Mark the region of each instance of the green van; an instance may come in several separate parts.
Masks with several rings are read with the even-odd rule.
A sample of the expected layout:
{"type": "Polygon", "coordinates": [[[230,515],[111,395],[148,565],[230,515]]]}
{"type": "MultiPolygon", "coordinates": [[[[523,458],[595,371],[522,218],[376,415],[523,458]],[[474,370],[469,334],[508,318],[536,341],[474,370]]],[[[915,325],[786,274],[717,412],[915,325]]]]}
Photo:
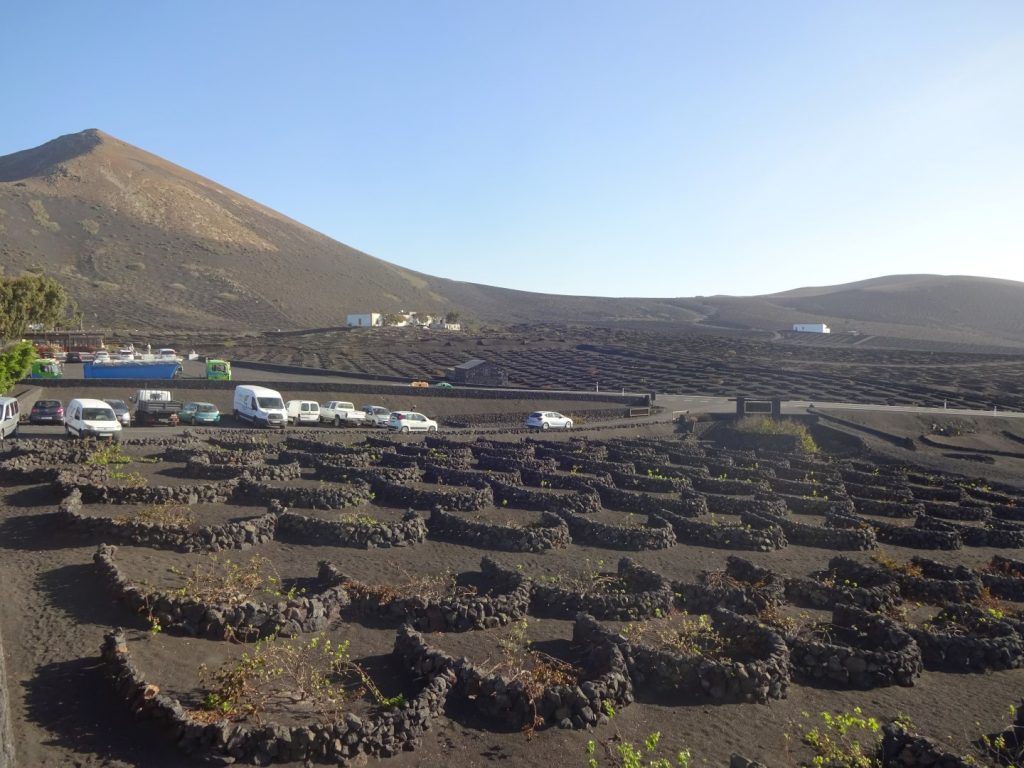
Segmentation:
{"type": "Polygon", "coordinates": [[[206,378],[210,380],[231,381],[231,366],[228,361],[212,359],[208,359],[206,365],[206,378]]]}

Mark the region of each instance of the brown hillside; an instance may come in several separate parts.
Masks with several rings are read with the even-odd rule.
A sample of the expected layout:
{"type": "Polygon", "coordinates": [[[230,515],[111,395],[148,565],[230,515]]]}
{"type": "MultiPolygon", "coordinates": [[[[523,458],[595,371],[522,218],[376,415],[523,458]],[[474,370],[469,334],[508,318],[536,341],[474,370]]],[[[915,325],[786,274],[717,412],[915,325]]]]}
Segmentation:
{"type": "Polygon", "coordinates": [[[57,276],[84,308],[88,324],[118,327],[175,327],[185,329],[311,327],[343,324],[347,312],[457,309],[465,316],[488,320],[585,319],[653,317],[676,320],[696,317],[672,302],[559,298],[470,285],[414,273],[343,245],[211,181],[99,131],[87,130],[0,158],[0,265],[8,276],[36,269],[57,276]]]}
{"type": "Polygon", "coordinates": [[[40,270],[61,280],[84,310],[88,325],[130,329],[229,330],[342,326],[347,312],[414,310],[423,311],[457,310],[465,317],[489,323],[580,323],[711,331],[781,331],[796,322],[826,321],[837,331],[856,331],[895,347],[910,339],[988,347],[1024,346],[1024,284],[983,278],[904,275],[754,297],[612,298],[548,295],[455,281],[408,270],[357,251],[207,179],[99,131],[89,130],[57,138],[39,147],[0,157],[0,275],[40,270]]]}

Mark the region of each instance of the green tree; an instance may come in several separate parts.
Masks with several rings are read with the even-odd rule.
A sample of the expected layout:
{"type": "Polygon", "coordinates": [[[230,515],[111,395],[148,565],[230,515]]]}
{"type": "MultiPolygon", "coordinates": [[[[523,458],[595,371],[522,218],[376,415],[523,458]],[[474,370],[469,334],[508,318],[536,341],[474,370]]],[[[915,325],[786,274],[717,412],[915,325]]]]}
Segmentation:
{"type": "Polygon", "coordinates": [[[445,314],[444,319],[445,323],[452,324],[458,323],[460,317],[460,313],[456,311],[450,311],[445,314]]]}
{"type": "Polygon", "coordinates": [[[30,325],[38,323],[48,327],[73,323],[75,306],[59,282],[47,276],[32,274],[14,278],[0,278],[0,343],[21,337],[30,325]]]}
{"type": "Polygon", "coordinates": [[[50,327],[73,322],[76,315],[74,304],[57,280],[41,275],[31,274],[14,278],[0,278],[0,392],[8,392],[13,384],[27,374],[35,357],[35,350],[30,342],[12,343],[23,335],[30,325],[38,323],[50,327]]]}

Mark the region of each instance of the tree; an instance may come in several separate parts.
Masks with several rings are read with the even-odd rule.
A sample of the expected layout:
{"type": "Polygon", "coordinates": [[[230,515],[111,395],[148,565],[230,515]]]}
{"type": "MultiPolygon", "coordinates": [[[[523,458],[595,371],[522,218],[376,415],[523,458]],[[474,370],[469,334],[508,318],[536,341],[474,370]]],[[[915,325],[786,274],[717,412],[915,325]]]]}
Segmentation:
{"type": "Polygon", "coordinates": [[[450,311],[445,314],[444,318],[445,324],[453,324],[458,323],[460,317],[460,313],[456,311],[450,311]]]}
{"type": "Polygon", "coordinates": [[[54,279],[41,275],[27,275],[16,278],[0,278],[0,343],[21,337],[31,324],[41,324],[47,327],[53,327],[60,324],[73,324],[74,304],[60,284],[54,279]]]}
{"type": "Polygon", "coordinates": [[[38,323],[51,328],[68,320],[68,313],[75,305],[57,280],[41,275],[27,275],[15,278],[0,278],[0,393],[4,393],[28,373],[36,356],[34,346],[28,341],[10,343],[23,335],[30,325],[38,323]]]}
{"type": "Polygon", "coordinates": [[[406,316],[399,313],[385,313],[382,317],[382,324],[385,326],[396,326],[406,321],[406,316]]]}

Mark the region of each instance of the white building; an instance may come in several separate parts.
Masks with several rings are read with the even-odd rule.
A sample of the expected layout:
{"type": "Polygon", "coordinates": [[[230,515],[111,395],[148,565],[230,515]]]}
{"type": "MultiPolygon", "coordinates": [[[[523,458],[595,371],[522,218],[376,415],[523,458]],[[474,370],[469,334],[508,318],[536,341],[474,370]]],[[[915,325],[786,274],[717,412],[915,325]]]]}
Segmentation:
{"type": "Polygon", "coordinates": [[[372,312],[364,314],[351,314],[347,315],[346,325],[350,327],[378,327],[382,325],[382,314],[372,312]]]}
{"type": "Polygon", "coordinates": [[[820,323],[818,324],[793,324],[792,330],[796,332],[822,333],[827,334],[831,332],[831,330],[825,323],[820,323]]]}

